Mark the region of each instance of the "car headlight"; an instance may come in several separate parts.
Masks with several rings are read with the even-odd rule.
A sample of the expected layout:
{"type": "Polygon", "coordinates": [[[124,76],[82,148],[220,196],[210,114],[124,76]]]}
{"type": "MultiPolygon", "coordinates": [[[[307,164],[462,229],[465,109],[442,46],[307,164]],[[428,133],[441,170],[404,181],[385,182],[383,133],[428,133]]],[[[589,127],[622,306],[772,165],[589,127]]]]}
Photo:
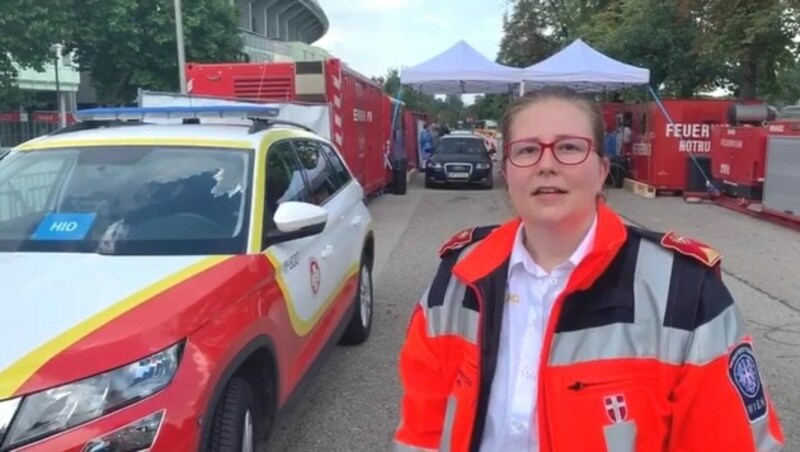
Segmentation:
{"type": "Polygon", "coordinates": [[[24,397],[17,413],[8,431],[5,446],[14,446],[42,438],[92,420],[125,406],[152,395],[164,388],[171,382],[177,370],[182,350],[182,342],[167,349],[120,368],[83,380],[37,393],[24,397]]]}
{"type": "Polygon", "coordinates": [[[491,168],[491,164],[487,163],[478,163],[476,166],[477,169],[487,169],[491,168]]]}
{"type": "Polygon", "coordinates": [[[433,162],[429,160],[428,159],[427,166],[427,167],[435,169],[440,169],[442,168],[442,164],[438,162],[433,162]]]}

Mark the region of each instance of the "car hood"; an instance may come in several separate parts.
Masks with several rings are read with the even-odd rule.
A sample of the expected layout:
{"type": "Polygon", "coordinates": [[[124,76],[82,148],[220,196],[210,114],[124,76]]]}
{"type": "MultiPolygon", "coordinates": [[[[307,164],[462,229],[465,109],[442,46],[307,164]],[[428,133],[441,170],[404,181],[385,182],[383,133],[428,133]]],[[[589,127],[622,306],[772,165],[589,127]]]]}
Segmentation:
{"type": "Polygon", "coordinates": [[[490,163],[489,157],[485,155],[471,154],[462,154],[459,153],[455,154],[434,154],[431,159],[433,162],[440,163],[456,162],[477,163],[490,163]]]}
{"type": "Polygon", "coordinates": [[[264,256],[211,257],[199,256],[107,256],[91,254],[38,253],[1,253],[0,258],[0,318],[2,322],[0,329],[0,400],[13,395],[32,392],[83,378],[133,362],[180,341],[244,295],[251,282],[258,280],[257,271],[263,279],[268,265],[264,256]],[[232,284],[241,290],[231,290],[232,284]],[[252,265],[255,258],[259,265],[252,265]]]}

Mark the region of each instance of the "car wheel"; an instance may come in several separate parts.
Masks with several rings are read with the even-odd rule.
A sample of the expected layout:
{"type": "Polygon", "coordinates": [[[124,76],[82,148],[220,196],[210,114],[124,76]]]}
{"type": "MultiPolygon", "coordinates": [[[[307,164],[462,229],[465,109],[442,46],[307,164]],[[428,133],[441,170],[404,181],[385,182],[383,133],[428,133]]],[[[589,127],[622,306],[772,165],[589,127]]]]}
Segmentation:
{"type": "Polygon", "coordinates": [[[484,184],[484,188],[488,190],[489,190],[493,189],[494,185],[494,178],[493,176],[489,176],[489,177],[485,183],[484,184]]]}
{"type": "Polygon", "coordinates": [[[210,444],[209,450],[213,452],[255,452],[257,438],[262,438],[263,419],[261,417],[255,394],[250,385],[246,380],[240,377],[233,377],[226,386],[225,391],[216,408],[212,422],[210,444]]]}
{"type": "Polygon", "coordinates": [[[371,331],[373,316],[374,305],[372,279],[371,268],[362,257],[358,280],[358,287],[354,302],[354,311],[349,324],[342,337],[340,343],[343,345],[354,345],[363,343],[367,340],[371,331]]]}

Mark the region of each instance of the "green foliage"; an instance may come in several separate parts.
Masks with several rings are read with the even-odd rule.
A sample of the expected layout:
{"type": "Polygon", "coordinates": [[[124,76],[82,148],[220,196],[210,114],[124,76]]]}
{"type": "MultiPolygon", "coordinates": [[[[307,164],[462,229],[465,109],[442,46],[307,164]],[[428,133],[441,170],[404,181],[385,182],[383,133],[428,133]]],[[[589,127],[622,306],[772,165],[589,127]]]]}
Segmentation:
{"type": "MultiPolygon", "coordinates": [[[[70,4],[71,17],[65,42],[68,48],[76,50],[77,60],[83,70],[88,72],[98,93],[100,104],[124,104],[135,100],[137,88],[171,91],[178,91],[178,70],[173,0],[64,0],[70,4]]],[[[207,62],[239,60],[241,56],[242,40],[238,33],[236,8],[227,0],[194,0],[182,2],[186,62],[207,62]]]]}
{"type": "Polygon", "coordinates": [[[511,102],[512,96],[508,94],[490,94],[483,96],[477,96],[474,103],[467,108],[467,115],[477,119],[492,119],[500,121],[507,106],[511,102]]]}
{"type": "MultiPolygon", "coordinates": [[[[541,61],[579,37],[603,53],[627,63],[648,68],[651,72],[651,84],[665,96],[690,97],[714,88],[727,88],[741,97],[760,96],[777,102],[796,101],[797,94],[798,43],[791,40],[800,34],[800,0],[516,0],[512,14],[504,20],[504,33],[498,58],[499,62],[522,67],[541,61]]],[[[632,98],[628,92],[620,97],[632,98]]]]}
{"type": "Polygon", "coordinates": [[[535,63],[547,57],[557,50],[559,42],[555,37],[547,35],[547,30],[552,24],[547,18],[542,2],[537,0],[518,0],[510,17],[505,16],[503,20],[503,36],[501,40],[497,61],[508,66],[525,67],[535,63]]]}
{"type": "Polygon", "coordinates": [[[692,17],[681,13],[678,2],[665,2],[661,0],[622,0],[609,8],[599,13],[579,28],[588,43],[611,57],[633,65],[648,68],[651,73],[651,86],[662,91],[665,96],[691,97],[700,90],[708,88],[713,84],[724,67],[718,60],[702,56],[698,43],[699,30],[692,17]]]}
{"type": "Polygon", "coordinates": [[[744,98],[754,98],[758,92],[769,95],[777,92],[780,88],[776,81],[781,67],[797,61],[797,47],[791,40],[800,33],[800,20],[796,1],[772,0],[704,0],[701,19],[706,23],[704,52],[710,57],[725,61],[729,66],[729,72],[725,75],[730,88],[744,98]]]}
{"type": "Polygon", "coordinates": [[[401,85],[398,69],[390,69],[384,79],[378,81],[382,83],[384,91],[391,96],[396,97],[399,95],[407,110],[423,112],[429,115],[432,122],[442,123],[454,125],[460,120],[464,119],[463,116],[465,111],[463,102],[460,95],[453,95],[447,96],[444,100],[435,98],[430,95],[424,94],[408,86],[403,86],[400,92],[401,85]]]}
{"type": "Polygon", "coordinates": [[[61,0],[1,0],[0,5],[0,92],[5,96],[14,92],[13,85],[17,75],[17,69],[14,64],[21,68],[31,68],[42,71],[44,64],[55,59],[55,51],[50,49],[52,45],[59,42],[62,37],[60,33],[66,20],[65,8],[61,0]]]}

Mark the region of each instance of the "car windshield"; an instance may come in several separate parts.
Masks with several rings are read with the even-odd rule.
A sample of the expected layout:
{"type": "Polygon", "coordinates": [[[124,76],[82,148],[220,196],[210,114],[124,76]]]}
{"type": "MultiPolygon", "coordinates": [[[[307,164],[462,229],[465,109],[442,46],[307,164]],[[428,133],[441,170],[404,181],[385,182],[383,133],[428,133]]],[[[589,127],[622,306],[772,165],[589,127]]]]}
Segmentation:
{"type": "Polygon", "coordinates": [[[484,146],[482,138],[453,138],[446,138],[441,140],[436,152],[442,154],[472,154],[476,155],[483,154],[487,152],[484,146]]]}
{"type": "Polygon", "coordinates": [[[176,147],[126,146],[35,150],[13,152],[0,161],[0,251],[71,252],[134,255],[196,255],[241,253],[245,250],[248,238],[252,150],[176,147]]]}

